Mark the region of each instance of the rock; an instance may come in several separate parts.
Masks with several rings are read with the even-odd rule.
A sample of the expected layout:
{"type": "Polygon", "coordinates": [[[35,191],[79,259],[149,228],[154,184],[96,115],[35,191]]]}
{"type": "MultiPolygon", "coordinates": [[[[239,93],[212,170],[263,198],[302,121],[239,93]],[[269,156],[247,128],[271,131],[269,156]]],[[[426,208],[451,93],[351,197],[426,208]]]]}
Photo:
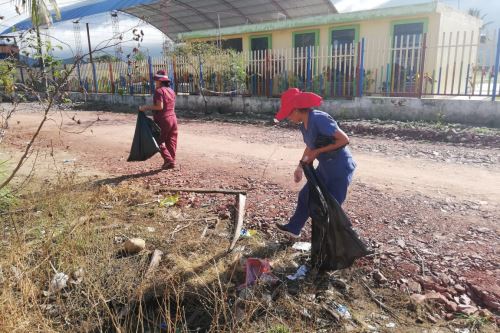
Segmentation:
{"type": "Polygon", "coordinates": [[[458,293],[465,293],[466,289],[461,285],[460,284],[456,284],[455,283],[454,288],[458,293]]]}
{"type": "Polygon", "coordinates": [[[447,292],[447,288],[441,286],[437,283],[431,278],[426,276],[427,277],[423,277],[419,278],[419,281],[424,289],[425,290],[433,290],[439,292],[447,292]]]}
{"type": "Polygon", "coordinates": [[[476,231],[480,233],[489,233],[490,231],[490,229],[483,227],[482,227],[475,228],[476,231]]]}
{"type": "Polygon", "coordinates": [[[495,311],[500,311],[500,302],[496,296],[491,294],[484,290],[480,287],[472,284],[469,284],[470,288],[472,292],[474,297],[479,299],[483,302],[486,307],[495,311]]]}
{"type": "Polygon", "coordinates": [[[336,288],[343,290],[347,290],[351,287],[346,283],[346,281],[342,279],[332,278],[330,280],[331,285],[336,288]]]}
{"type": "Polygon", "coordinates": [[[445,320],[449,321],[454,319],[455,317],[456,316],[452,313],[447,313],[445,316],[445,320]]]}
{"type": "Polygon", "coordinates": [[[418,282],[411,280],[408,283],[408,287],[411,292],[418,294],[422,292],[422,288],[420,284],[418,282]]]}
{"type": "Polygon", "coordinates": [[[397,240],[397,244],[400,248],[404,249],[406,245],[404,240],[403,239],[399,239],[397,240]]]}
{"type": "Polygon", "coordinates": [[[412,294],[409,298],[417,304],[423,304],[425,302],[426,298],[426,296],[425,295],[417,294],[412,294]]]}
{"type": "Polygon", "coordinates": [[[470,305],[471,303],[471,299],[466,295],[464,294],[459,296],[459,301],[460,303],[466,305],[470,305]]]}
{"type": "Polygon", "coordinates": [[[426,294],[425,295],[426,300],[430,300],[444,305],[445,309],[449,311],[456,312],[458,307],[456,303],[449,300],[443,295],[437,292],[430,292],[426,294]]]}
{"type": "Polygon", "coordinates": [[[490,318],[494,315],[488,310],[486,309],[482,309],[478,311],[478,315],[485,318],[490,318]]]}
{"type": "Polygon", "coordinates": [[[431,323],[436,324],[438,321],[435,317],[430,314],[427,314],[427,318],[431,323]]]}
{"type": "Polygon", "coordinates": [[[138,238],[132,238],[127,240],[124,244],[124,250],[129,254],[135,254],[145,249],[145,240],[138,238]]]}
{"type": "Polygon", "coordinates": [[[443,273],[442,273],[438,274],[438,275],[441,281],[444,285],[449,285],[453,282],[451,278],[447,275],[443,273]]]}
{"type": "Polygon", "coordinates": [[[459,304],[458,306],[458,310],[459,312],[467,315],[471,315],[477,312],[478,310],[476,307],[468,305],[459,304]]]}
{"type": "Polygon", "coordinates": [[[388,280],[387,279],[379,270],[374,270],[372,273],[374,280],[381,284],[383,284],[387,283],[388,280]]]}

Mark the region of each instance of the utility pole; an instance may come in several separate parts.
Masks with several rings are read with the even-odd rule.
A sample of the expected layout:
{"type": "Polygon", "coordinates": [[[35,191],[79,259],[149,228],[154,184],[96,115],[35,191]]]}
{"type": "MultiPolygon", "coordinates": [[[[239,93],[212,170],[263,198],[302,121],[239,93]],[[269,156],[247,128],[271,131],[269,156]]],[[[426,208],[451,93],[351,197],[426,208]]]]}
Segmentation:
{"type": "Polygon", "coordinates": [[[121,40],[121,36],[120,32],[119,23],[118,12],[116,11],[112,11],[111,14],[112,29],[113,35],[113,42],[116,43],[115,48],[115,57],[116,59],[121,61],[122,57],[122,49],[120,44],[121,40]]]}
{"type": "Polygon", "coordinates": [[[89,23],[86,23],[86,28],[87,32],[88,42],[89,53],[90,63],[92,67],[93,78],[94,88],[94,92],[97,93],[98,93],[98,85],[96,69],[95,65],[93,62],[91,45],[89,29],[89,23]]]}
{"type": "Polygon", "coordinates": [[[88,40],[88,46],[90,61],[90,63],[93,63],[92,53],[90,37],[89,28],[89,23],[86,23],[86,27],[88,40]]]}
{"type": "Polygon", "coordinates": [[[81,40],[81,34],[79,20],[75,20],[74,22],[73,20],[73,28],[75,43],[75,58],[76,60],[80,60],[80,58],[83,54],[81,40]]]}

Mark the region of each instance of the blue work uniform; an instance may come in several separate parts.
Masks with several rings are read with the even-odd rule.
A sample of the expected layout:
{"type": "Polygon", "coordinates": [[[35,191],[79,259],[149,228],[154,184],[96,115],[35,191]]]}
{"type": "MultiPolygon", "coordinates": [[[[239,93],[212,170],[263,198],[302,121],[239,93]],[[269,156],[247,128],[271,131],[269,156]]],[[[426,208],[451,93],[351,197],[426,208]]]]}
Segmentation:
{"type": "MultiPolygon", "coordinates": [[[[356,165],[349,149],[345,147],[339,150],[320,154],[317,158],[319,163],[316,170],[320,179],[324,184],[332,196],[337,200],[339,204],[343,203],[346,197],[348,187],[351,182],[356,165]]],[[[336,132],[339,128],[336,121],[328,114],[322,111],[313,110],[308,113],[308,129],[301,123],[300,128],[302,133],[304,142],[309,149],[316,149],[316,141],[319,135],[333,137],[336,132]]],[[[309,191],[308,184],[306,184],[299,193],[297,206],[294,214],[291,218],[287,227],[292,233],[299,234],[309,217],[308,207],[309,191]]]]}

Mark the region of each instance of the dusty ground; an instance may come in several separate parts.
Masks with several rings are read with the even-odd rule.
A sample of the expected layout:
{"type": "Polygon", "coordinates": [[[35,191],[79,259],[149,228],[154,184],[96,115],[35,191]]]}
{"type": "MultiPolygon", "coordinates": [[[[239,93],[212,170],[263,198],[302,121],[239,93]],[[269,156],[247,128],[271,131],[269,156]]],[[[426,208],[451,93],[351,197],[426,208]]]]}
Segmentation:
{"type": "MultiPolygon", "coordinates": [[[[434,290],[443,294],[451,301],[466,293],[479,305],[498,313],[500,292],[498,249],[500,244],[500,231],[498,223],[500,215],[500,152],[498,148],[468,147],[464,145],[394,139],[366,135],[360,136],[351,135],[351,149],[358,165],[345,208],[357,230],[378,252],[366,264],[378,268],[389,279],[385,286],[410,294],[434,290]]],[[[37,143],[39,166],[34,171],[44,176],[52,167],[77,170],[84,175],[106,176],[110,182],[135,181],[153,189],[163,186],[175,186],[246,189],[249,193],[246,227],[256,229],[270,238],[277,238],[272,228],[274,222],[283,222],[292,213],[296,194],[300,187],[292,182],[292,174],[303,148],[298,130],[277,127],[190,120],[181,120],[178,153],[178,169],[166,172],[157,171],[161,161],[159,156],[142,163],[126,163],[135,124],[135,115],[68,111],[52,114],[37,143]]],[[[39,114],[25,110],[12,119],[0,159],[19,154],[40,118],[39,114]]],[[[230,215],[230,203],[218,202],[212,209],[220,215],[230,215]]],[[[205,205],[203,196],[185,198],[193,205],[205,205]]],[[[453,308],[435,315],[444,319],[453,308]]],[[[23,171],[24,175],[34,170],[27,167],[23,171]]],[[[307,230],[303,237],[308,238],[307,230]]]]}

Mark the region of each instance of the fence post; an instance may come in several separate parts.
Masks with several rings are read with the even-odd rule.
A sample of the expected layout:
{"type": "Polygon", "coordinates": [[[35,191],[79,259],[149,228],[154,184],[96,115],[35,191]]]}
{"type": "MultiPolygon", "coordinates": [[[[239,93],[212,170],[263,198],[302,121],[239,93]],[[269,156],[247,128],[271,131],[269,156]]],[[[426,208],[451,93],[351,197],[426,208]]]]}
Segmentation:
{"type": "Polygon", "coordinates": [[[173,80],[173,85],[172,90],[173,88],[176,94],[178,93],[177,79],[176,58],[174,54],[172,57],[172,62],[173,80]]]}
{"type": "Polygon", "coordinates": [[[500,30],[499,28],[497,35],[497,47],[495,61],[494,77],[493,88],[492,97],[492,101],[496,101],[496,96],[498,79],[498,75],[500,71],[499,64],[500,66],[500,30]]]}
{"type": "Polygon", "coordinates": [[[311,50],[312,46],[308,46],[310,47],[307,47],[307,78],[306,80],[307,84],[307,88],[310,92],[312,90],[311,85],[312,87],[312,77],[311,58],[311,50]]]}
{"type": "Polygon", "coordinates": [[[424,69],[425,63],[426,47],[427,37],[427,33],[424,33],[423,36],[422,52],[419,75],[418,92],[418,98],[421,99],[422,97],[423,91],[424,69]]]}
{"type": "Polygon", "coordinates": [[[148,68],[149,72],[150,86],[150,94],[153,94],[155,90],[155,83],[153,79],[153,72],[152,61],[151,56],[148,56],[148,68]]]}
{"type": "Polygon", "coordinates": [[[95,63],[92,62],[92,67],[93,75],[94,85],[95,93],[98,93],[98,88],[97,75],[96,70],[95,63]]]}
{"type": "Polygon", "coordinates": [[[199,64],[199,78],[200,90],[200,94],[204,95],[202,90],[204,86],[203,72],[203,68],[201,59],[201,55],[198,56],[199,64]]]}
{"type": "Polygon", "coordinates": [[[129,59],[127,69],[128,82],[129,86],[129,91],[130,95],[133,95],[134,91],[133,92],[132,75],[131,63],[129,59]]]}
{"type": "Polygon", "coordinates": [[[363,37],[361,41],[361,47],[360,60],[359,79],[359,97],[363,97],[364,79],[365,78],[364,71],[364,54],[365,42],[365,38],[363,37]]]}

